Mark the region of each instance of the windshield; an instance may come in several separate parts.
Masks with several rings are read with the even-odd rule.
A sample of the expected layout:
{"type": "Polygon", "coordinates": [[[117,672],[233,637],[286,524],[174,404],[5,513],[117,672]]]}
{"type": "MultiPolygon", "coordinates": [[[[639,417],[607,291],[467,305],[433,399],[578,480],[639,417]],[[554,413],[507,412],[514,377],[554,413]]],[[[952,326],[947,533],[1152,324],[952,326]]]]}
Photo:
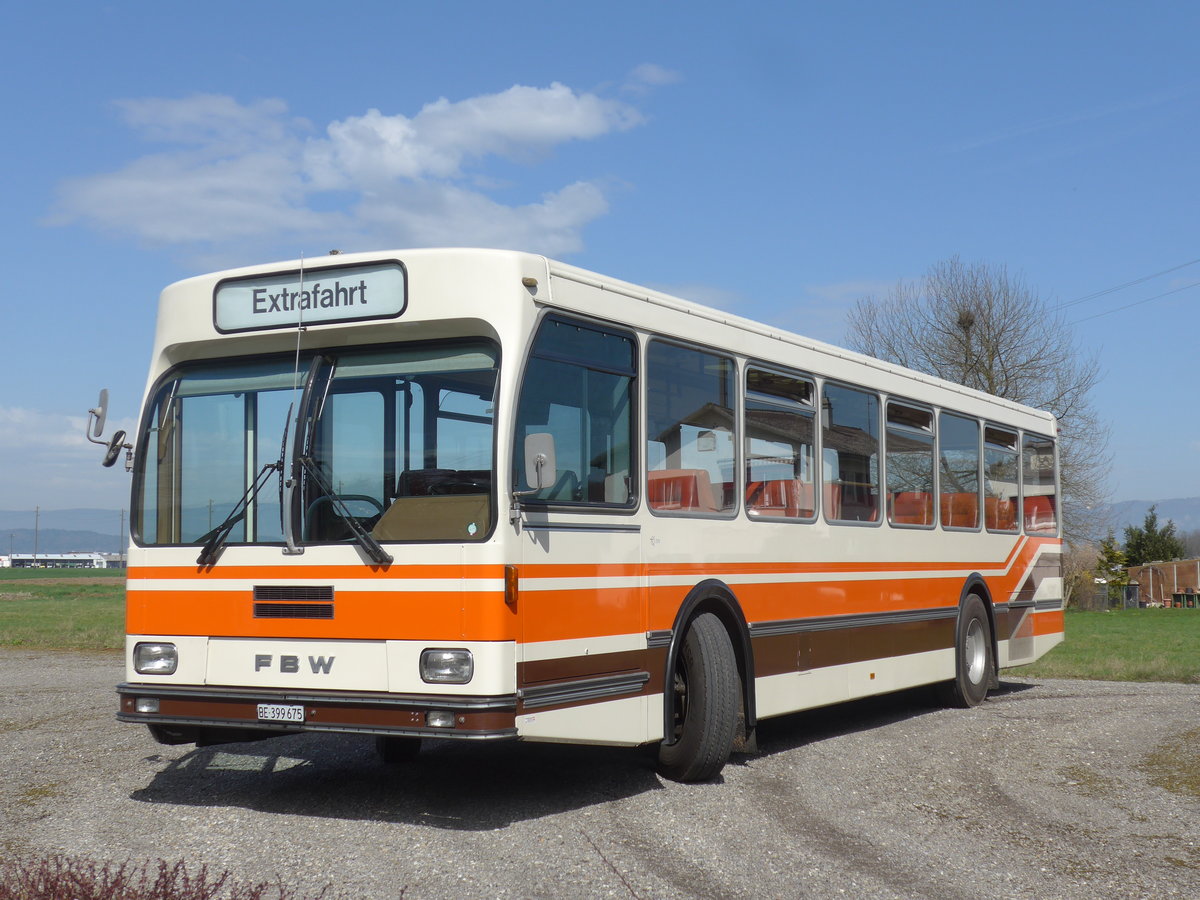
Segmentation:
{"type": "MultiPolygon", "coordinates": [[[[141,544],[184,545],[200,543],[233,512],[266,467],[282,460],[290,410],[285,476],[297,477],[290,513],[300,543],[329,543],[355,540],[347,515],[379,541],[465,541],[485,539],[492,521],[493,403],[496,375],[496,350],[485,342],[456,342],[321,353],[320,365],[327,371],[300,424],[306,465],[293,467],[290,456],[300,401],[294,355],[263,361],[219,361],[181,368],[159,387],[152,400],[137,459],[134,525],[141,544]]],[[[268,472],[225,538],[225,544],[282,543],[280,470],[268,472]]],[[[300,358],[299,383],[314,361],[311,354],[300,358]]]]}

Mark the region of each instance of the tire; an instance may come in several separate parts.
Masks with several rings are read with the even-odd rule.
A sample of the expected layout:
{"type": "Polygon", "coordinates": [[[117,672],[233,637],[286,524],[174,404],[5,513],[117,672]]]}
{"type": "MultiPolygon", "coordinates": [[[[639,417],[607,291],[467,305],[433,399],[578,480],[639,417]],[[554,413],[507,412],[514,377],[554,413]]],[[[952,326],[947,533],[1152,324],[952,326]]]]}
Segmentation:
{"type": "Polygon", "coordinates": [[[675,690],[675,743],[669,744],[664,740],[658,751],[658,771],[663,777],[682,782],[709,781],[721,771],[731,752],[740,709],[740,681],[733,648],[725,628],[715,614],[703,613],[692,621],[685,636],[670,688],[675,690]]]}
{"type": "Polygon", "coordinates": [[[961,708],[971,708],[980,705],[986,697],[994,675],[994,664],[991,627],[983,600],[977,595],[973,594],[968,596],[960,611],[957,623],[955,644],[956,674],[955,679],[940,686],[940,696],[945,705],[961,708]]]}
{"type": "Polygon", "coordinates": [[[375,745],[377,754],[382,762],[387,765],[395,765],[410,761],[418,755],[421,745],[421,738],[406,736],[387,736],[381,735],[376,737],[375,745]]]}

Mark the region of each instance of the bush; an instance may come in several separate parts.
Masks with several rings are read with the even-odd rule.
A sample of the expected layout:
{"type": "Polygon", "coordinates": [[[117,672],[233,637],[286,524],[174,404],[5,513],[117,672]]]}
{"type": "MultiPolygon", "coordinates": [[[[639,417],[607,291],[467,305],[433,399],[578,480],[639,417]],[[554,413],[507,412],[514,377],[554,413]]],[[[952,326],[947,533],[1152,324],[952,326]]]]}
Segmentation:
{"type": "MultiPolygon", "coordinates": [[[[183,861],[171,864],[164,860],[136,865],[131,862],[113,864],[60,855],[54,855],[30,860],[9,860],[0,865],[0,900],[144,900],[306,900],[291,889],[279,883],[239,883],[232,880],[229,870],[213,877],[205,865],[190,873],[183,861]]],[[[328,887],[307,900],[319,900],[327,896],[328,887]]]]}

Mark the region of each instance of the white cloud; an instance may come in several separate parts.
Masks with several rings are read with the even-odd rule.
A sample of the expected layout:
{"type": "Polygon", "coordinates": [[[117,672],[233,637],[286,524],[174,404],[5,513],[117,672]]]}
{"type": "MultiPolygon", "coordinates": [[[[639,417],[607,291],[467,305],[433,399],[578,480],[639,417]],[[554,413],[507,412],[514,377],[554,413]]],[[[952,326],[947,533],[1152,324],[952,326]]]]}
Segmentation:
{"type": "Polygon", "coordinates": [[[625,86],[626,91],[642,93],[653,87],[659,87],[677,83],[683,80],[681,74],[653,63],[644,63],[637,66],[628,74],[625,86]]]}
{"type": "Polygon", "coordinates": [[[118,100],[115,104],[127,123],[148,140],[216,147],[232,147],[284,140],[290,127],[305,128],[307,123],[298,119],[289,122],[284,119],[287,109],[286,103],[277,99],[267,99],[248,105],[243,105],[225,95],[198,94],[182,99],[149,98],[118,100]]]}
{"type": "MultiPolygon", "coordinates": [[[[60,508],[101,506],[115,508],[128,505],[129,478],[120,462],[110,470],[100,466],[103,448],[88,442],[85,437],[86,415],[75,416],[40,412],[19,407],[0,407],[0,466],[4,471],[21,473],[21,477],[10,481],[5,487],[2,505],[5,509],[60,508]]],[[[112,421],[107,427],[106,438],[117,428],[130,431],[134,423],[112,421]]]]}
{"type": "MultiPolygon", "coordinates": [[[[227,96],[199,95],[181,99],[153,98],[121,101],[117,106],[126,122],[145,140],[178,145],[137,159],[117,171],[66,180],[61,185],[52,224],[80,223],[133,236],[150,243],[211,254],[223,246],[337,246],[343,249],[469,243],[563,253],[581,248],[583,227],[609,209],[600,182],[580,181],[508,206],[486,192],[495,182],[485,170],[490,157],[527,164],[570,141],[592,140],[641,125],[641,113],[629,104],[555,83],[543,88],[517,85],[504,91],[452,102],[444,97],[425,105],[415,116],[386,115],[376,109],[329,123],[319,137],[308,122],[291,116],[284,101],[272,98],[244,105],[227,96]]],[[[659,83],[668,76],[651,68],[641,75],[645,83],[659,83]]]]}

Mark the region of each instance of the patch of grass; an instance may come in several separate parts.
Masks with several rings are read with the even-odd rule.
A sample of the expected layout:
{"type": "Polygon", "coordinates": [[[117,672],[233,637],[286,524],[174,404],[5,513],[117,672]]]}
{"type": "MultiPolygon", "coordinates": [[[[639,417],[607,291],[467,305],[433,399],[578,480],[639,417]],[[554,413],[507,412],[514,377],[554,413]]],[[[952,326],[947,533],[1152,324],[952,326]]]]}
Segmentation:
{"type": "Polygon", "coordinates": [[[125,585],[123,580],[108,578],[43,581],[36,579],[0,582],[0,646],[40,649],[113,650],[124,648],[124,611],[125,585]]]}
{"type": "Polygon", "coordinates": [[[0,569],[0,582],[15,581],[70,579],[77,579],[122,580],[126,577],[126,569],[107,569],[33,568],[14,568],[6,567],[0,569]]]}
{"type": "Polygon", "coordinates": [[[1151,782],[1171,792],[1186,796],[1200,798],[1200,729],[1195,729],[1174,737],[1145,756],[1139,767],[1149,778],[1151,782]]]}
{"type": "Polygon", "coordinates": [[[1014,674],[1036,678],[1064,678],[1123,681],[1200,683],[1200,609],[1137,609],[1097,612],[1068,610],[1065,615],[1066,640],[1035,664],[1011,670],[1014,674]]]}

